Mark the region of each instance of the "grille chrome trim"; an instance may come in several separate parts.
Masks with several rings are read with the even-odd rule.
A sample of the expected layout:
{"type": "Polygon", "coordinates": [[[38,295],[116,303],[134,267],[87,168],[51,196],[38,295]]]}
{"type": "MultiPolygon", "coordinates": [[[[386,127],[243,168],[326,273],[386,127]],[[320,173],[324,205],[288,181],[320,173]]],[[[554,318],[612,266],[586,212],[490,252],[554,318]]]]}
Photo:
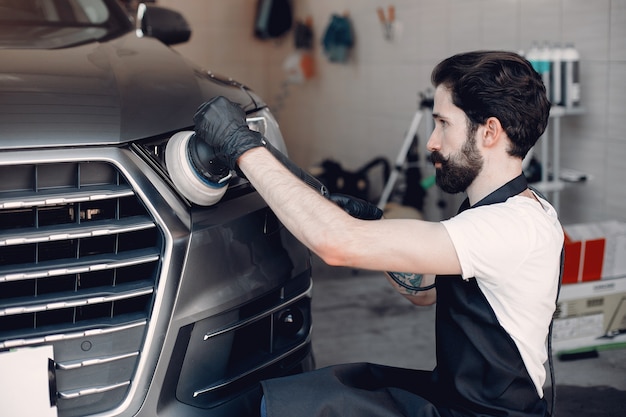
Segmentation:
{"type": "Polygon", "coordinates": [[[126,325],[107,328],[100,328],[92,329],[81,332],[48,335],[48,336],[24,339],[16,339],[0,342],[0,349],[9,349],[32,346],[63,341],[110,334],[127,330],[137,327],[145,327],[147,323],[146,319],[139,322],[126,325]]]}
{"type": "Polygon", "coordinates": [[[70,400],[80,398],[88,395],[99,394],[115,390],[116,389],[125,387],[130,385],[132,381],[125,381],[123,382],[106,386],[97,387],[71,391],[59,392],[57,394],[58,398],[65,400],[70,400]]]}
{"type": "Polygon", "coordinates": [[[203,340],[206,341],[212,338],[228,332],[234,331],[247,325],[267,317],[296,302],[306,297],[310,297],[311,287],[306,291],[281,303],[259,313],[251,317],[239,321],[233,325],[223,327],[223,328],[211,332],[204,335],[203,340]]]}
{"type": "Polygon", "coordinates": [[[201,395],[217,390],[258,371],[274,364],[285,358],[307,345],[310,341],[310,333],[302,342],[295,347],[293,347],[288,351],[278,356],[274,356],[271,360],[263,363],[253,368],[247,370],[247,371],[227,380],[199,390],[194,391],[192,395],[195,398],[201,395]]]}
{"type": "MultiPolygon", "coordinates": [[[[13,272],[10,271],[3,273],[0,268],[0,283],[5,282],[58,276],[71,274],[75,274],[106,270],[138,265],[157,261],[161,258],[158,254],[146,253],[141,254],[135,254],[136,256],[129,254],[125,256],[118,256],[118,260],[108,262],[100,257],[95,257],[91,258],[92,262],[85,262],[73,267],[60,265],[58,268],[51,269],[45,267],[32,268],[33,272],[25,273],[13,272]]],[[[79,263],[75,262],[67,265],[75,265],[79,263]]]]}
{"type": "Polygon", "coordinates": [[[56,362],[56,369],[65,370],[70,370],[113,362],[125,359],[139,356],[139,351],[130,352],[130,353],[102,358],[89,359],[89,360],[64,363],[56,362]]]}
{"type": "Polygon", "coordinates": [[[74,308],[89,305],[98,304],[134,298],[144,295],[152,294],[154,292],[153,287],[141,290],[127,292],[112,296],[102,296],[84,299],[75,300],[70,302],[61,302],[46,304],[41,304],[25,307],[15,307],[3,309],[0,309],[0,317],[29,313],[33,313],[68,308],[74,308]]]}
{"type": "Polygon", "coordinates": [[[153,221],[146,217],[139,218],[130,218],[122,219],[115,224],[108,222],[94,222],[88,227],[80,227],[76,226],[59,228],[49,228],[51,232],[46,232],[47,229],[40,228],[39,232],[25,231],[19,231],[15,233],[0,233],[0,246],[9,246],[33,243],[39,243],[84,238],[110,235],[138,231],[156,227],[153,221]],[[11,236],[8,238],[3,238],[3,236],[11,236]]]}
{"type": "Polygon", "coordinates": [[[0,205],[0,209],[9,209],[39,207],[47,207],[57,205],[85,202],[106,200],[132,196],[136,193],[130,187],[121,185],[105,189],[100,187],[96,190],[91,191],[69,192],[62,193],[57,190],[54,192],[38,192],[36,198],[12,197],[7,197],[0,205]]]}

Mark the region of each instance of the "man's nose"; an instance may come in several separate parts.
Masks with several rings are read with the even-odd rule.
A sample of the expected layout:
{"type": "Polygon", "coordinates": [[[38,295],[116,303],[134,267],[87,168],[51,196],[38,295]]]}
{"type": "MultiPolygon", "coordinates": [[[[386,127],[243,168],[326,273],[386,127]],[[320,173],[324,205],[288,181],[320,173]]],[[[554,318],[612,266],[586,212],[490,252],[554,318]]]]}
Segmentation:
{"type": "Polygon", "coordinates": [[[435,129],[431,134],[427,143],[427,149],[431,152],[442,149],[441,148],[441,143],[439,139],[435,129]]]}

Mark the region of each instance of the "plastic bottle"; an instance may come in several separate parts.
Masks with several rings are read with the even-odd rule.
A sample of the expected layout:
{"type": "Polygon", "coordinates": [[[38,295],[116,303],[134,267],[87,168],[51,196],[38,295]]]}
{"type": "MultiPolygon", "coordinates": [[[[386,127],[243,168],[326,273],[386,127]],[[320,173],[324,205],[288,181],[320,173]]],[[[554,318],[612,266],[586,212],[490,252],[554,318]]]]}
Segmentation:
{"type": "Polygon", "coordinates": [[[580,60],[579,54],[573,44],[567,44],[563,51],[562,60],[562,84],[563,104],[568,110],[579,106],[581,93],[580,88],[579,60],[580,60]]]}
{"type": "Polygon", "coordinates": [[[550,99],[553,105],[563,105],[562,84],[562,54],[563,50],[560,44],[557,43],[552,46],[551,51],[551,80],[550,84],[551,88],[551,92],[550,99]]]}
{"type": "Polygon", "coordinates": [[[552,56],[550,47],[548,42],[544,42],[539,49],[537,54],[538,60],[538,69],[537,71],[541,76],[545,86],[549,99],[551,99],[550,95],[552,90],[551,85],[551,60],[552,56]]]}
{"type": "Polygon", "coordinates": [[[539,60],[538,53],[539,52],[538,47],[536,42],[532,42],[531,46],[526,54],[526,58],[535,70],[539,73],[540,73],[541,67],[539,60]]]}

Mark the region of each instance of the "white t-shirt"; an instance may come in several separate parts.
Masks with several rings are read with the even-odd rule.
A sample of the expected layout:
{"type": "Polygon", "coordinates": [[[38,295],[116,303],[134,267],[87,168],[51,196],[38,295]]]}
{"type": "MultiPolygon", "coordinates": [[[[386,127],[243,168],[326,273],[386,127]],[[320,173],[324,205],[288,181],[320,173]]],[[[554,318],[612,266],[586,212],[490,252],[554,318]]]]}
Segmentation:
{"type": "Polygon", "coordinates": [[[531,198],[515,196],[503,203],[481,206],[465,211],[450,219],[442,222],[448,232],[455,247],[462,270],[463,279],[476,278],[478,285],[494,311],[499,323],[510,335],[516,344],[529,374],[535,384],[539,395],[543,396],[543,385],[546,379],[544,364],[547,359],[546,343],[549,326],[555,307],[560,266],[560,257],[564,235],[555,210],[547,201],[540,199],[541,205],[531,198]]]}

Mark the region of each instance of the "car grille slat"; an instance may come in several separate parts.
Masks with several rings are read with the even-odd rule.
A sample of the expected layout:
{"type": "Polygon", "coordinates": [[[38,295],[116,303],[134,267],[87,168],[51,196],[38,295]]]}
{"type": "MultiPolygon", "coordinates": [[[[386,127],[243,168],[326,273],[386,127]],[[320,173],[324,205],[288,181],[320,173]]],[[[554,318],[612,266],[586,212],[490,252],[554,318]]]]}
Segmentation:
{"type": "Polygon", "coordinates": [[[151,317],[164,247],[164,239],[160,228],[131,185],[112,163],[98,161],[0,165],[0,175],[3,179],[0,185],[0,350],[46,344],[53,345],[57,362],[58,412],[59,417],[74,416],[78,412],[98,413],[120,404],[132,384],[151,317]]]}
{"type": "Polygon", "coordinates": [[[16,339],[7,339],[0,343],[0,349],[11,349],[20,347],[33,346],[44,344],[51,344],[75,340],[88,337],[92,338],[100,336],[105,336],[113,334],[117,332],[123,332],[141,327],[145,327],[147,321],[140,321],[134,323],[126,324],[122,326],[103,328],[92,328],[79,332],[71,332],[61,333],[30,338],[16,339]]]}
{"type": "Polygon", "coordinates": [[[61,276],[71,274],[75,274],[111,270],[115,270],[121,268],[149,263],[157,260],[161,257],[152,250],[141,250],[130,253],[113,257],[104,255],[91,257],[87,259],[75,262],[67,261],[55,261],[43,263],[36,267],[31,266],[29,270],[25,270],[30,266],[24,264],[15,267],[5,268],[0,268],[0,283],[4,282],[61,276]]]}
{"type": "Polygon", "coordinates": [[[118,388],[130,385],[130,381],[123,381],[123,382],[106,386],[92,387],[84,389],[65,392],[61,390],[58,394],[60,399],[69,400],[78,398],[89,395],[105,393],[105,392],[114,390],[118,388]]]}
{"type": "Polygon", "coordinates": [[[32,243],[38,243],[103,236],[113,235],[154,228],[155,224],[152,220],[146,217],[133,218],[121,219],[112,225],[109,221],[95,222],[87,227],[77,224],[67,227],[51,227],[35,229],[31,230],[27,229],[20,230],[12,233],[0,233],[0,246],[11,246],[32,243]]]}
{"type": "Polygon", "coordinates": [[[113,186],[108,188],[98,187],[91,187],[88,189],[69,193],[57,190],[47,190],[44,192],[39,192],[36,196],[26,195],[22,192],[12,196],[5,196],[0,204],[0,209],[9,209],[39,207],[48,207],[63,204],[69,204],[105,200],[131,196],[134,195],[133,190],[127,186],[113,186]]]}
{"type": "Polygon", "coordinates": [[[132,352],[121,355],[98,358],[80,361],[69,363],[64,363],[56,362],[56,369],[65,370],[69,370],[92,366],[124,359],[138,356],[140,352],[136,351],[137,352],[132,352]]]}
{"type": "Polygon", "coordinates": [[[73,298],[67,297],[62,299],[58,297],[45,297],[40,303],[29,305],[23,303],[17,302],[15,307],[8,305],[7,307],[0,309],[0,317],[20,314],[33,313],[79,307],[98,304],[110,303],[131,298],[137,298],[145,295],[152,294],[153,290],[152,286],[144,286],[151,283],[149,281],[144,283],[138,283],[137,286],[141,286],[141,288],[127,291],[123,291],[102,295],[98,293],[91,295],[87,294],[79,298],[73,298]],[[50,298],[47,302],[45,298],[50,298]]]}

